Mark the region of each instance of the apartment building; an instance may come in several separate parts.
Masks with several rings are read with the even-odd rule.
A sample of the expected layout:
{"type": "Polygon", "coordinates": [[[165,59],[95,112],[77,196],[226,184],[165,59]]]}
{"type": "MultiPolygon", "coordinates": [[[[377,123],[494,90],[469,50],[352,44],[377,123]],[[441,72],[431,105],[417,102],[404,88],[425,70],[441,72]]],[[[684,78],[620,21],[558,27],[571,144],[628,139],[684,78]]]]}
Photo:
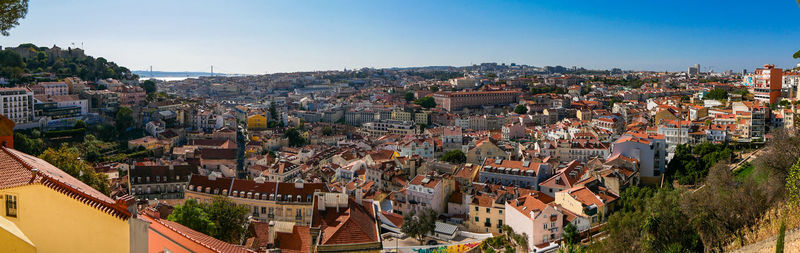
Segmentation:
{"type": "Polygon", "coordinates": [[[438,92],[433,95],[438,108],[442,108],[448,111],[456,111],[464,108],[500,105],[506,105],[519,102],[519,96],[523,93],[519,91],[466,91],[462,92],[438,92]]]}
{"type": "Polygon", "coordinates": [[[251,180],[224,178],[215,172],[206,176],[195,174],[191,176],[183,199],[195,199],[201,203],[210,203],[217,196],[225,197],[239,205],[246,205],[251,211],[248,215],[259,221],[266,222],[273,220],[278,221],[294,222],[298,225],[309,225],[311,221],[313,197],[314,192],[328,192],[327,186],[323,183],[306,183],[298,182],[294,183],[274,182],[268,182],[262,177],[251,180]]]}
{"type": "Polygon", "coordinates": [[[16,88],[0,88],[0,99],[2,99],[2,103],[0,103],[0,112],[9,119],[18,124],[22,124],[34,121],[34,93],[26,88],[18,87],[16,88]]]}

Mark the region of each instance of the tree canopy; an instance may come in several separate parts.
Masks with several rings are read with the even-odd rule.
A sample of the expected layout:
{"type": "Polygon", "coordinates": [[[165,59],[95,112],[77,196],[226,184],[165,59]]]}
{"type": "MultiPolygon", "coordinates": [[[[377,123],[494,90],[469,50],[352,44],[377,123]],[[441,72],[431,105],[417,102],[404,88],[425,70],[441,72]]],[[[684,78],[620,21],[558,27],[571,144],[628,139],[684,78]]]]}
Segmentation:
{"type": "Polygon", "coordinates": [[[425,108],[432,108],[436,106],[436,103],[433,97],[428,96],[426,97],[420,98],[414,101],[414,105],[415,104],[419,105],[425,108]]]}
{"type": "Polygon", "coordinates": [[[704,97],[704,98],[711,99],[720,100],[724,100],[728,98],[728,92],[724,90],[720,89],[711,89],[704,97]]]}
{"type": "Polygon", "coordinates": [[[292,128],[288,130],[287,130],[284,136],[288,138],[289,146],[295,147],[299,147],[304,145],[306,144],[306,140],[305,138],[301,136],[300,131],[296,128],[292,128]]]}
{"type": "Polygon", "coordinates": [[[192,199],[187,199],[183,205],[176,206],[172,213],[166,219],[173,221],[223,241],[236,244],[240,244],[240,239],[244,233],[246,233],[245,227],[247,220],[245,219],[250,209],[245,206],[236,204],[227,198],[222,196],[215,196],[211,204],[199,203],[192,199]]]}
{"type": "Polygon", "coordinates": [[[15,26],[19,25],[19,20],[24,18],[26,16],[28,8],[28,0],[0,0],[0,33],[4,36],[8,36],[10,35],[8,31],[15,26]]]}
{"type": "Polygon", "coordinates": [[[409,101],[413,101],[415,97],[414,93],[410,91],[406,91],[408,92],[405,92],[404,97],[405,100],[411,102],[409,101]]]}
{"type": "Polygon", "coordinates": [[[514,110],[515,113],[520,114],[526,114],[528,110],[524,105],[517,105],[514,110]]]}
{"type": "Polygon", "coordinates": [[[401,228],[402,232],[411,237],[417,239],[421,243],[423,242],[424,238],[428,233],[432,232],[435,228],[435,223],[438,215],[434,210],[427,208],[422,210],[421,210],[419,214],[412,210],[411,212],[405,214],[403,218],[404,222],[401,228]]]}
{"type": "Polygon", "coordinates": [[[116,127],[119,132],[123,132],[127,129],[131,127],[133,123],[133,118],[132,113],[133,113],[131,109],[127,107],[120,107],[117,112],[116,114],[115,121],[116,127]]]}
{"type": "Polygon", "coordinates": [[[187,199],[184,204],[175,206],[172,212],[167,218],[168,220],[179,223],[196,231],[209,235],[213,235],[216,230],[216,226],[214,222],[212,222],[203,205],[198,203],[195,199],[187,199]]]}
{"type": "Polygon", "coordinates": [[[142,82],[140,86],[144,89],[147,94],[149,94],[153,93],[157,91],[156,83],[154,81],[150,80],[144,80],[146,81],[142,82]]]}
{"type": "Polygon", "coordinates": [[[458,164],[466,162],[466,155],[460,150],[452,150],[447,152],[442,156],[441,160],[444,161],[451,163],[458,164]]]}
{"type": "Polygon", "coordinates": [[[692,146],[684,144],[676,146],[675,156],[669,162],[667,166],[667,175],[678,181],[681,184],[695,184],[702,181],[708,173],[709,168],[714,165],[719,161],[729,160],[733,155],[733,150],[722,144],[714,144],[709,142],[705,142],[700,144],[692,146]]]}
{"type": "Polygon", "coordinates": [[[93,188],[105,194],[109,194],[110,189],[107,176],[102,173],[97,173],[91,165],[84,160],[81,159],[81,153],[77,148],[69,146],[66,143],[57,149],[49,148],[38,157],[67,173],[71,176],[76,178],[93,188]]]}

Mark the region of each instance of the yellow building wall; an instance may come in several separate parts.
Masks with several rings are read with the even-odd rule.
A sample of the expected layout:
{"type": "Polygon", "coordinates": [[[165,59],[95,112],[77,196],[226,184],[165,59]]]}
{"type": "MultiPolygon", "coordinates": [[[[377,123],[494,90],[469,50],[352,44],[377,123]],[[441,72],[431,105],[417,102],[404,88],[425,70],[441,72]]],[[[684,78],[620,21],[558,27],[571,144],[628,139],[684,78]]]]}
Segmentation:
{"type": "Polygon", "coordinates": [[[0,251],[4,252],[25,253],[31,253],[36,252],[36,248],[29,240],[14,224],[3,217],[3,215],[0,215],[0,251]]]}
{"type": "Polygon", "coordinates": [[[247,124],[248,130],[261,129],[266,129],[267,127],[267,120],[265,116],[261,115],[252,115],[247,118],[248,126],[247,124]]]}
{"type": "Polygon", "coordinates": [[[39,253],[56,252],[130,252],[130,232],[127,220],[120,219],[110,214],[97,209],[40,184],[33,184],[0,190],[3,199],[0,203],[0,214],[13,223],[32,241],[39,253]],[[5,216],[5,194],[17,195],[17,218],[5,216]]]}

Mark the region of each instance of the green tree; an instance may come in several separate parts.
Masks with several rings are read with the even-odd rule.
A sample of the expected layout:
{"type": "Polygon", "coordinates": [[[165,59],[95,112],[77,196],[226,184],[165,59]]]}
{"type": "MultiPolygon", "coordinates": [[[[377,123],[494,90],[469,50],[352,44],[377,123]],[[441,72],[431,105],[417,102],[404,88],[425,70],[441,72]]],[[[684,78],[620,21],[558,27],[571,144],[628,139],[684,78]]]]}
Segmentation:
{"type": "Polygon", "coordinates": [[[413,101],[415,98],[415,96],[413,92],[409,91],[407,91],[406,93],[405,91],[404,98],[405,100],[411,102],[409,101],[413,101]]]}
{"type": "Polygon", "coordinates": [[[41,138],[32,138],[20,132],[14,132],[14,147],[15,149],[24,153],[32,155],[37,156],[42,152],[43,144],[41,138]]]}
{"type": "Polygon", "coordinates": [[[785,220],[782,220],[780,225],[778,239],[777,237],[776,248],[776,253],[783,253],[784,251],[785,245],[784,247],[785,233],[786,228],[785,225],[785,220]]]}
{"type": "Polygon", "coordinates": [[[227,198],[222,196],[215,196],[211,204],[207,205],[205,210],[208,215],[209,220],[213,222],[216,228],[214,233],[212,235],[216,238],[234,244],[240,244],[243,236],[246,231],[245,228],[247,222],[246,217],[250,209],[243,205],[238,205],[227,198]]]}
{"type": "MultiPolygon", "coordinates": [[[[793,58],[796,59],[800,58],[800,50],[799,50],[793,54],[793,58]]],[[[799,5],[800,4],[800,0],[798,0],[799,5]]]]}
{"type": "Polygon", "coordinates": [[[56,149],[48,148],[38,157],[58,168],[104,194],[109,194],[110,190],[107,177],[105,174],[95,172],[94,168],[81,158],[81,153],[76,147],[71,147],[64,143],[60,148],[56,149]]]}
{"type": "Polygon", "coordinates": [[[333,131],[331,127],[329,126],[325,126],[322,130],[322,134],[325,136],[329,136],[333,134],[333,131]]]}
{"type": "Polygon", "coordinates": [[[74,129],[84,129],[88,128],[88,127],[87,123],[82,120],[77,120],[74,125],[73,128],[74,129]]]}
{"type": "Polygon", "coordinates": [[[526,114],[528,110],[526,106],[522,105],[517,105],[514,110],[515,113],[520,114],[526,114]]]}
{"type": "Polygon", "coordinates": [[[209,215],[207,214],[203,205],[198,203],[195,199],[187,199],[183,205],[177,205],[172,212],[167,218],[168,220],[173,221],[197,231],[209,235],[213,235],[216,230],[216,224],[212,222],[209,215]]]}
{"type": "Polygon", "coordinates": [[[116,113],[115,122],[116,127],[119,132],[124,132],[129,128],[132,126],[133,122],[132,110],[130,108],[126,107],[120,107],[116,113]]]}
{"type": "Polygon", "coordinates": [[[462,151],[458,150],[452,150],[447,152],[442,156],[441,160],[444,161],[451,163],[458,164],[466,162],[466,156],[462,151]]]}
{"type": "Polygon", "coordinates": [[[728,98],[728,92],[722,89],[711,89],[704,97],[704,98],[718,100],[723,100],[728,98]]]}
{"type": "Polygon", "coordinates": [[[434,85],[435,86],[430,86],[429,90],[433,92],[437,92],[441,89],[438,86],[434,85]]]}
{"type": "Polygon", "coordinates": [[[147,94],[155,93],[157,91],[157,87],[155,82],[152,80],[148,80],[150,79],[146,80],[140,85],[143,88],[147,94]]]}
{"type": "Polygon", "coordinates": [[[271,128],[277,127],[279,123],[278,123],[279,121],[282,125],[282,121],[279,120],[279,117],[276,106],[274,101],[270,103],[270,105],[269,110],[268,108],[269,114],[268,127],[271,128]]]}
{"type": "Polygon", "coordinates": [[[0,0],[0,33],[4,36],[9,36],[9,30],[15,26],[19,25],[19,20],[25,17],[27,13],[28,5],[28,0],[0,0]]]}
{"type": "Polygon", "coordinates": [[[436,106],[436,103],[433,97],[428,96],[426,97],[420,98],[414,101],[414,105],[415,104],[419,105],[425,108],[432,108],[436,106]]]}
{"type": "MultiPolygon", "coordinates": [[[[790,168],[786,180],[785,189],[787,197],[787,203],[790,207],[795,208],[800,207],[800,160],[796,161],[790,168]]],[[[15,144],[16,146],[16,139],[15,144]]]]}
{"type": "Polygon", "coordinates": [[[563,238],[565,243],[569,245],[574,245],[578,243],[579,243],[579,235],[577,231],[577,228],[572,223],[568,223],[565,227],[564,225],[563,234],[563,238]]]}
{"type": "Polygon", "coordinates": [[[405,215],[403,216],[404,222],[401,228],[402,232],[409,236],[418,240],[422,244],[425,236],[431,232],[435,229],[435,223],[438,216],[436,212],[428,208],[421,210],[419,214],[418,214],[413,210],[405,215]]]}
{"type": "Polygon", "coordinates": [[[288,130],[287,130],[284,136],[288,138],[289,146],[295,147],[299,147],[305,145],[306,143],[306,139],[302,137],[298,129],[296,128],[292,128],[288,130]]]}

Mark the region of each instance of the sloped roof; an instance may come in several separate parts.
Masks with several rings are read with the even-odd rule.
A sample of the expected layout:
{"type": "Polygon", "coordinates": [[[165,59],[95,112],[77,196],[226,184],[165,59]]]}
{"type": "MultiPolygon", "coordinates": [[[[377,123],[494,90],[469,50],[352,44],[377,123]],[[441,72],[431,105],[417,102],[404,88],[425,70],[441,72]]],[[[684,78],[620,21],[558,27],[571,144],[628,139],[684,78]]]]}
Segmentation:
{"type": "Polygon", "coordinates": [[[371,202],[360,203],[356,203],[352,198],[348,198],[348,207],[342,208],[337,212],[335,207],[329,207],[322,211],[318,210],[317,206],[318,202],[315,200],[312,222],[312,227],[319,227],[321,231],[320,245],[329,245],[348,244],[378,242],[380,240],[376,224],[374,209],[371,202]]]}
{"type": "Polygon", "coordinates": [[[118,202],[71,176],[67,173],[43,160],[7,147],[0,147],[3,150],[0,153],[0,189],[8,188],[31,184],[39,183],[52,189],[62,193],[83,203],[122,219],[128,219],[131,215],[127,208],[126,199],[122,199],[118,202]],[[33,172],[34,168],[38,171],[33,172]]]}
{"type": "Polygon", "coordinates": [[[225,242],[191,229],[176,222],[173,222],[168,220],[150,216],[146,214],[141,216],[141,217],[150,222],[150,229],[156,231],[162,236],[166,237],[174,243],[178,244],[183,247],[189,248],[189,250],[196,252],[213,252],[226,253],[230,252],[234,253],[243,252],[255,252],[241,246],[235,245],[225,242]]]}

